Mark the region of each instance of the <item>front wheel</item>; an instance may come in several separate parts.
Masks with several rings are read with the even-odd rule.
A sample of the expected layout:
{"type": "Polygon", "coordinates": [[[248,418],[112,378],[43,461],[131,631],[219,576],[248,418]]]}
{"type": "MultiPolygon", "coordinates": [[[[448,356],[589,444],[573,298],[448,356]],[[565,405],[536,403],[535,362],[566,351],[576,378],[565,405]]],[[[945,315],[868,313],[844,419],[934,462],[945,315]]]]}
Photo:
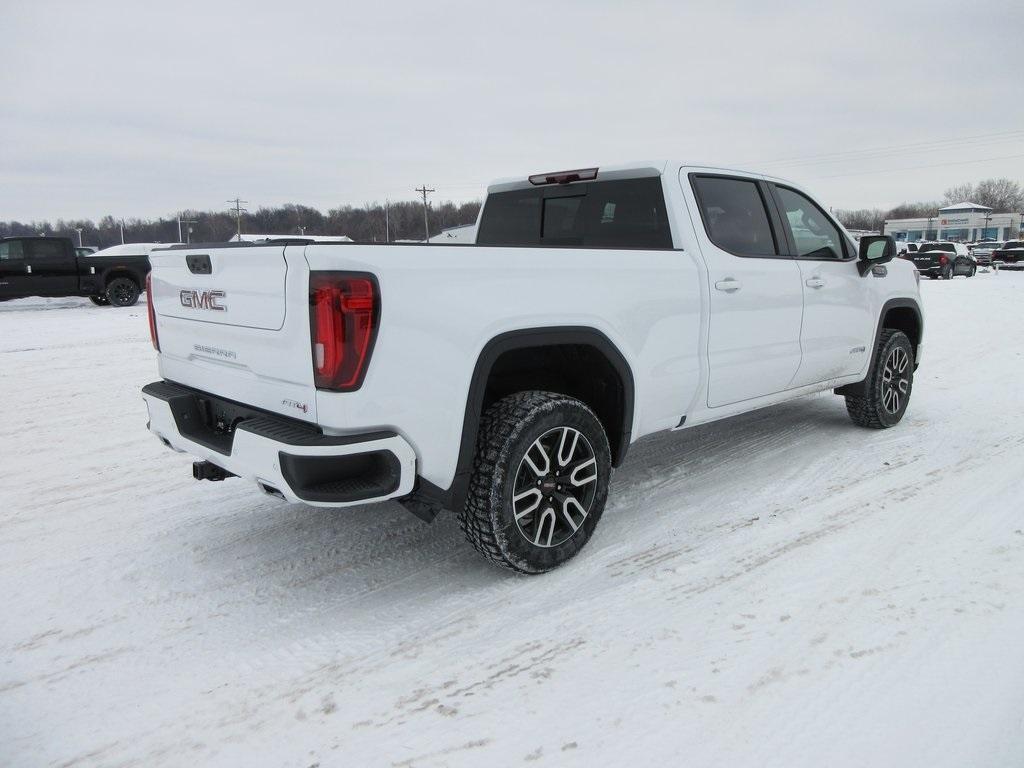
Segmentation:
{"type": "Polygon", "coordinates": [[[494,403],[486,412],[479,428],[473,469],[466,503],[459,516],[460,525],[471,544],[494,564],[523,573],[536,574],[549,571],[572,558],[586,545],[604,510],[611,468],[610,449],[603,426],[591,409],[578,400],[555,392],[529,391],[512,394],[494,403]]]}
{"type": "Polygon", "coordinates": [[[119,307],[130,307],[137,303],[140,295],[140,287],[133,279],[126,277],[117,277],[108,284],[106,292],[106,297],[111,305],[119,307]]]}
{"type": "Polygon", "coordinates": [[[972,277],[976,275],[977,271],[977,265],[973,264],[972,264],[967,274],[967,277],[972,277]]]}
{"type": "Polygon", "coordinates": [[[866,428],[883,429],[894,426],[903,418],[912,392],[914,368],[914,352],[912,344],[905,333],[892,329],[885,329],[881,335],[873,362],[862,395],[846,395],[845,401],[849,416],[855,424],[866,428]]]}

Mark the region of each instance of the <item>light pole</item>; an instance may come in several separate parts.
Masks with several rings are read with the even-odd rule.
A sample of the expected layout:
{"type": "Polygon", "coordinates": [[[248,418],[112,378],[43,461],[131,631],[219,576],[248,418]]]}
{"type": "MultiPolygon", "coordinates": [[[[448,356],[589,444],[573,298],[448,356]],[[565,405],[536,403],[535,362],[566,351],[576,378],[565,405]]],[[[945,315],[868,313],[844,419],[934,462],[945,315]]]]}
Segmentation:
{"type": "Polygon", "coordinates": [[[83,246],[82,236],[83,228],[79,227],[76,227],[75,229],[78,235],[79,243],[79,247],[83,246]]]}
{"type": "Polygon", "coordinates": [[[190,244],[190,237],[194,230],[193,229],[192,225],[198,223],[198,221],[185,218],[182,218],[179,214],[178,223],[178,243],[182,242],[182,224],[186,225],[185,233],[186,237],[185,242],[190,244]]]}

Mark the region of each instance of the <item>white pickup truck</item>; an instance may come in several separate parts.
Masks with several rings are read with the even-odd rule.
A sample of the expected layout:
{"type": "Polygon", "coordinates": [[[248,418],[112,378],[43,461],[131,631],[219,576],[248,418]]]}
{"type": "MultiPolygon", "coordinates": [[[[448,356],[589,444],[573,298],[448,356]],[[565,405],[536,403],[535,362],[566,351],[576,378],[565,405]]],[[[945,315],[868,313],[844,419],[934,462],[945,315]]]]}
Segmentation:
{"type": "Polygon", "coordinates": [[[455,511],[468,538],[481,553],[498,564],[525,573],[542,573],[568,560],[585,545],[603,513],[611,470],[622,463],[632,442],[651,433],[686,428],[827,389],[843,395],[854,423],[880,429],[897,424],[905,412],[922,352],[923,317],[916,269],[895,256],[891,237],[864,236],[858,246],[824,208],[795,184],[755,173],[674,163],[645,163],[534,175],[492,184],[479,219],[476,245],[388,245],[297,242],[176,247],[152,253],[148,314],[163,380],[144,387],[150,430],[168,446],[197,458],[192,471],[198,479],[248,478],[264,492],[297,503],[335,508],[395,498],[428,521],[442,508],[455,511]]]}

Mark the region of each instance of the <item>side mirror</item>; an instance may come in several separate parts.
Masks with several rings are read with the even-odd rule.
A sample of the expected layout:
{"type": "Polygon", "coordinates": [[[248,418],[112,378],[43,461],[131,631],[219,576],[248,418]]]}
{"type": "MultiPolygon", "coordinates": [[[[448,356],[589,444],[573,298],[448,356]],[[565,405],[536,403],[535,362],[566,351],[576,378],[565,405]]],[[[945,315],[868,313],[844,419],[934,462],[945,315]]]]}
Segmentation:
{"type": "Polygon", "coordinates": [[[891,261],[896,255],[896,248],[894,239],[890,236],[878,235],[860,237],[859,246],[859,258],[858,267],[862,277],[873,267],[891,261]]]}

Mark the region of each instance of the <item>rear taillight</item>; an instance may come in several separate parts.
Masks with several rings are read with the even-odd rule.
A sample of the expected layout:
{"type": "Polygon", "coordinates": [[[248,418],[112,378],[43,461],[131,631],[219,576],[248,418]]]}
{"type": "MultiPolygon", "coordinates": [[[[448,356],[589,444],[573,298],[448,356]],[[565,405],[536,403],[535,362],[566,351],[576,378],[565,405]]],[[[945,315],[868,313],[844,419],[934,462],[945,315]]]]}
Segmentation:
{"type": "Polygon", "coordinates": [[[310,322],[314,383],[317,388],[338,391],[351,391],[359,388],[363,380],[375,340],[380,314],[380,294],[375,278],[365,273],[313,272],[310,278],[310,322]]]}
{"type": "Polygon", "coordinates": [[[146,283],[147,308],[149,327],[152,343],[155,349],[159,352],[160,348],[156,324],[156,319],[153,299],[152,280],[151,273],[147,273],[146,283]]]}
{"type": "Polygon", "coordinates": [[[944,255],[940,255],[939,259],[940,265],[944,266],[949,262],[949,258],[948,257],[944,255]]]}

